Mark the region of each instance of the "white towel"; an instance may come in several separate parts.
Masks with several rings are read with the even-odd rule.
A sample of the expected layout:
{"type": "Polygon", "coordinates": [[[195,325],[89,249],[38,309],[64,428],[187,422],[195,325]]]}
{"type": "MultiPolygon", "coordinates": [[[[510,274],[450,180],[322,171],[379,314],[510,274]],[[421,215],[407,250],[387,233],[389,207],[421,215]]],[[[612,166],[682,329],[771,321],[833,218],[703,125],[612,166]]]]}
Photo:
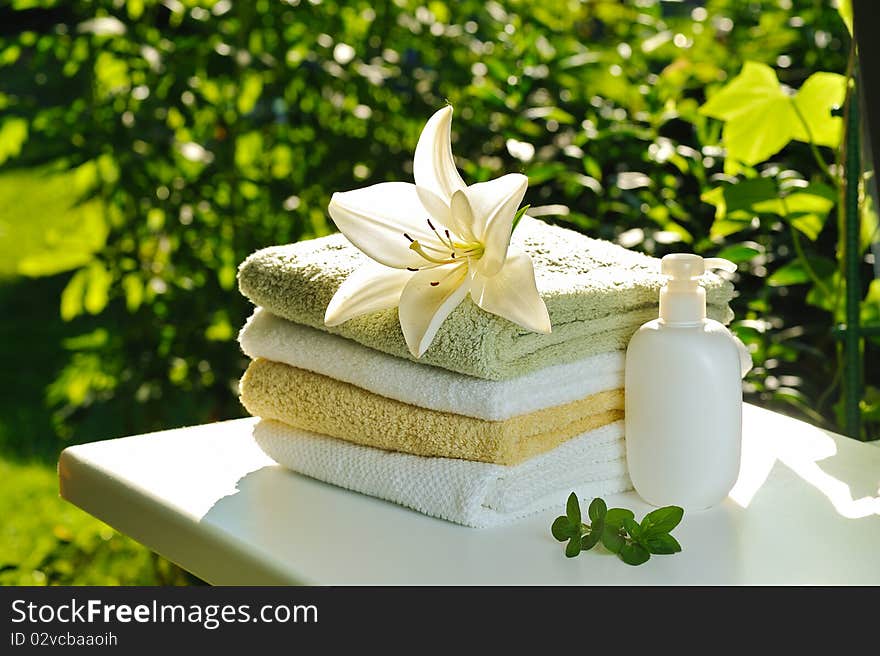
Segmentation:
{"type": "Polygon", "coordinates": [[[552,507],[563,509],[567,497],[573,490],[582,498],[610,495],[630,489],[631,485],[626,469],[622,422],[615,422],[572,439],[551,451],[512,467],[454,459],[425,457],[381,450],[295,429],[279,422],[262,420],[254,428],[254,437],[260,448],[276,462],[299,473],[345,488],[397,503],[431,516],[478,528],[498,525],[552,507]]]}
{"type": "Polygon", "coordinates": [[[279,318],[259,307],[240,332],[239,341],[245,354],[252,358],[260,357],[314,372],[346,382],[383,396],[428,409],[449,412],[486,420],[497,421],[574,401],[604,391],[623,388],[624,379],[624,355],[622,351],[607,352],[577,361],[545,368],[516,378],[500,381],[485,380],[399,358],[371,349],[353,341],[279,318]]]}

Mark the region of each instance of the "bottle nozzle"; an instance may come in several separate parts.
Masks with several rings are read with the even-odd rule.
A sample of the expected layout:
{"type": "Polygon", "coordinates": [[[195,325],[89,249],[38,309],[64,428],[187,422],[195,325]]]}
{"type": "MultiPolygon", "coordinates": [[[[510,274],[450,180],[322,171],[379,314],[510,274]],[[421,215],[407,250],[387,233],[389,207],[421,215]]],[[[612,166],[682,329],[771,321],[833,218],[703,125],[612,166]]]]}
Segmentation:
{"type": "Polygon", "coordinates": [[[688,280],[700,277],[709,269],[721,269],[732,273],[737,270],[736,265],[728,260],[721,258],[703,258],[699,255],[683,253],[665,255],[661,261],[661,273],[668,276],[673,280],[688,280]]]}
{"type": "Polygon", "coordinates": [[[696,254],[679,253],[664,256],[661,261],[661,273],[670,278],[660,292],[660,318],[668,323],[691,324],[705,319],[705,292],[699,284],[697,279],[710,269],[720,269],[730,272],[735,272],[737,268],[734,263],[722,258],[703,258],[696,254]]]}

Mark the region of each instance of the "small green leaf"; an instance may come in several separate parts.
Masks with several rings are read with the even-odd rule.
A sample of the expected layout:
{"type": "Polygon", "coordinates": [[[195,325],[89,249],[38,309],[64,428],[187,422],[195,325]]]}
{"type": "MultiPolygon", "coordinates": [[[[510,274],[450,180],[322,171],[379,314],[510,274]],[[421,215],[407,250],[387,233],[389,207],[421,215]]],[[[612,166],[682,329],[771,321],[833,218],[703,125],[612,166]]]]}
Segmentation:
{"type": "Polygon", "coordinates": [[[817,239],[825,224],[828,214],[836,202],[836,191],[824,184],[812,184],[800,190],[783,197],[779,202],[780,213],[790,222],[792,226],[813,241],[817,239]]]}
{"type": "Polygon", "coordinates": [[[245,74],[237,95],[237,107],[240,115],[249,114],[254,108],[263,90],[263,83],[259,74],[251,73],[245,74]]]}
{"type": "Polygon", "coordinates": [[[525,205],[518,210],[514,217],[512,225],[511,231],[515,230],[515,229],[522,218],[530,207],[530,205],[525,205]]]}
{"type": "MultiPolygon", "coordinates": [[[[774,287],[778,287],[799,284],[803,284],[811,281],[810,273],[800,260],[794,260],[774,271],[767,279],[767,285],[774,287]]],[[[819,277],[823,279],[834,271],[835,266],[831,260],[821,257],[809,257],[809,263],[811,268],[819,277]]]]}
{"type": "Polygon", "coordinates": [[[809,185],[784,197],[781,202],[784,212],[789,215],[797,215],[807,213],[813,213],[821,215],[827,215],[836,203],[836,191],[827,185],[817,183],[809,185]]]}
{"type": "Polygon", "coordinates": [[[651,553],[662,554],[672,554],[681,551],[681,546],[668,532],[677,526],[682,519],[683,511],[679,506],[669,506],[656,509],[646,515],[640,524],[636,522],[632,511],[624,508],[608,508],[603,499],[596,498],[589,504],[588,513],[591,524],[581,522],[581,511],[577,495],[573,492],[567,500],[566,515],[557,517],[550,528],[554,538],[560,541],[568,540],[564,550],[567,557],[574,558],[582,551],[590,550],[600,542],[610,553],[616,553],[626,564],[639,565],[649,560],[651,553]]]}
{"type": "Polygon", "coordinates": [[[862,253],[869,249],[880,236],[880,216],[878,216],[877,208],[874,207],[873,198],[871,194],[865,194],[864,202],[861,205],[860,210],[861,219],[860,242],[860,248],[859,252],[862,253]]]}
{"type": "Polygon", "coordinates": [[[244,172],[250,172],[255,170],[263,160],[263,137],[261,133],[257,131],[251,131],[238,136],[235,142],[235,147],[234,160],[237,167],[244,172]]]}
{"type": "Polygon", "coordinates": [[[672,536],[668,534],[663,534],[646,537],[643,541],[644,546],[653,554],[672,554],[680,552],[682,549],[677,540],[672,536]]]}
{"type": "Polygon", "coordinates": [[[632,510],[621,508],[612,508],[607,511],[605,518],[605,522],[606,526],[610,526],[619,529],[622,527],[625,519],[634,519],[634,514],[632,510]]]}
{"type": "Polygon", "coordinates": [[[582,543],[581,535],[577,534],[577,535],[572,536],[565,548],[565,555],[570,558],[575,557],[580,554],[582,543]]]}
{"type": "Polygon", "coordinates": [[[625,543],[619,551],[619,557],[627,564],[635,566],[641,565],[649,560],[650,554],[645,548],[638,544],[634,543],[625,543]]]}
{"type": "Polygon", "coordinates": [[[618,553],[624,544],[625,542],[625,538],[619,534],[619,528],[606,524],[601,536],[601,540],[604,547],[613,553],[618,553]]]}
{"type": "Polygon", "coordinates": [[[83,306],[88,313],[95,315],[100,313],[106,306],[109,301],[109,294],[113,280],[112,274],[105,268],[101,262],[94,260],[87,269],[88,275],[83,304],[83,306]]]}
{"type": "Polygon", "coordinates": [[[599,498],[594,498],[588,509],[588,514],[592,522],[604,519],[607,512],[607,506],[603,499],[599,498]]]}
{"type": "Polygon", "coordinates": [[[676,506],[666,506],[655,510],[647,514],[643,519],[641,523],[641,532],[645,537],[669,533],[679,524],[683,516],[683,508],[676,506]]]}
{"type": "Polygon", "coordinates": [[[816,214],[809,213],[805,214],[794,215],[789,217],[792,226],[812,241],[816,240],[824,227],[825,221],[825,217],[816,214]]]}
{"type": "Polygon", "coordinates": [[[0,128],[0,164],[3,164],[7,159],[16,157],[20,154],[23,145],[26,141],[28,137],[28,122],[24,119],[16,117],[10,117],[5,120],[0,128]]]}
{"type": "Polygon", "coordinates": [[[755,215],[761,213],[780,214],[777,184],[772,179],[763,177],[743,180],[734,184],[724,184],[701,194],[701,201],[716,207],[715,219],[720,220],[726,219],[735,221],[750,222],[755,215]]]}
{"type": "Polygon", "coordinates": [[[600,531],[593,530],[584,537],[583,536],[581,550],[585,551],[591,549],[600,541],[602,534],[600,531]]]}
{"type": "Polygon", "coordinates": [[[566,516],[559,516],[554,521],[551,527],[551,531],[554,538],[559,541],[562,542],[570,538],[573,534],[572,526],[566,516]]]}
{"type": "Polygon", "coordinates": [[[566,513],[568,519],[572,526],[577,527],[581,526],[581,513],[578,498],[576,494],[572,492],[567,500],[566,513]]]}
{"type": "Polygon", "coordinates": [[[852,0],[840,0],[837,4],[838,11],[850,34],[853,35],[853,15],[852,0]]]}
{"type": "Polygon", "coordinates": [[[633,519],[625,518],[623,524],[626,531],[633,539],[637,539],[641,533],[641,529],[638,523],[633,519]]]}
{"type": "Polygon", "coordinates": [[[757,249],[741,244],[726,247],[717,254],[717,257],[729,260],[737,264],[748,261],[761,254],[757,249]]]}
{"type": "Polygon", "coordinates": [[[716,218],[710,228],[710,239],[715,240],[720,240],[742,231],[744,231],[752,227],[752,221],[747,221],[720,219],[716,218]]]}

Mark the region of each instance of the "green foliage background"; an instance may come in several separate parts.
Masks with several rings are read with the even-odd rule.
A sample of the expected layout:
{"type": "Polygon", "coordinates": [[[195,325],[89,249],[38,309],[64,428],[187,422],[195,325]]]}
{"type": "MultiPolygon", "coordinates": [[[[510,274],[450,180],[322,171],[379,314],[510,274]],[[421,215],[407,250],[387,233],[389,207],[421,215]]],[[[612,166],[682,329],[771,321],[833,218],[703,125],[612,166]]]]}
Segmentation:
{"type": "MultiPolygon", "coordinates": [[[[324,211],[332,191],[411,177],[411,154],[425,119],[446,101],[456,106],[454,150],[464,177],[473,182],[520,170],[531,179],[526,201],[546,219],[658,255],[677,250],[723,255],[740,263],[735,328],[752,349],[757,366],[747,381],[747,398],[834,428],[840,366],[831,328],[839,319],[838,241],[833,143],[793,141],[757,159],[724,157],[725,110],[699,111],[702,104],[732,80],[747,61],[768,64],[784,84],[796,89],[815,71],[846,74],[850,37],[836,10],[828,2],[784,0],[684,2],[462,1],[134,0],[13,0],[0,14],[0,287],[4,393],[0,405],[0,517],[0,582],[184,582],[189,579],[166,564],[156,566],[140,547],[54,500],[49,467],[66,444],[242,415],[234,390],[244,364],[234,339],[250,308],[235,290],[236,265],[255,248],[321,235],[333,229],[324,211]],[[814,192],[798,212],[780,210],[778,197],[806,189],[814,192]]],[[[870,372],[863,408],[869,437],[877,437],[880,401],[876,371],[870,372]]],[[[864,317],[880,317],[880,286],[865,291],[864,317]]],[[[876,216],[866,210],[864,247],[872,241],[876,216]]]]}

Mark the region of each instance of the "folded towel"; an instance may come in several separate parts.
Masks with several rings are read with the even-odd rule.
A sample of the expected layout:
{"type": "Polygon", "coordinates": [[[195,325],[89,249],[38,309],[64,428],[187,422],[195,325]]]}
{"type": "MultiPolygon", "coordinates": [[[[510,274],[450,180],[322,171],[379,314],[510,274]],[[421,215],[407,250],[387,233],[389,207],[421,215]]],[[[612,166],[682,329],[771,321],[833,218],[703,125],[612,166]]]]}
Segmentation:
{"type": "Polygon", "coordinates": [[[525,375],[502,381],[490,381],[398,358],[364,346],[352,341],[279,318],[262,309],[257,309],[240,333],[239,340],[244,353],[253,359],[264,358],[347,382],[379,395],[424,408],[496,421],[575,401],[605,391],[622,388],[624,383],[624,351],[611,351],[570,363],[547,367],[525,375]]]}
{"type": "Polygon", "coordinates": [[[572,490],[582,498],[611,495],[631,488],[624,457],[623,423],[616,422],[586,433],[540,456],[513,467],[443,458],[430,458],[365,447],[353,443],[295,429],[279,422],[263,420],[256,425],[254,435],[257,444],[271,458],[287,468],[322,481],[409,507],[425,514],[473,527],[493,526],[552,507],[562,508],[572,490]]]}
{"type": "Polygon", "coordinates": [[[425,456],[436,456],[512,465],[549,450],[577,435],[623,418],[623,390],[609,390],[571,403],[542,410],[501,421],[488,421],[446,412],[424,409],[378,395],[342,381],[273,361],[258,359],[251,363],[242,379],[240,387],[242,403],[251,415],[283,422],[294,427],[375,447],[425,456]]]}
{"type": "MultiPolygon", "coordinates": [[[[625,349],[629,338],[642,323],[657,316],[658,292],[665,279],[659,272],[659,260],[524,216],[514,233],[512,243],[530,254],[534,262],[537,287],[549,310],[553,331],[548,335],[528,332],[505,319],[481,310],[468,297],[449,315],[421,362],[492,380],[511,378],[548,366],[575,361],[603,352],[625,349]]],[[[339,233],[328,237],[260,250],[245,260],[239,270],[239,288],[253,302],[280,317],[349,338],[398,357],[412,359],[400,330],[396,308],[358,317],[332,329],[323,325],[324,313],[335,291],[348,274],[368,260],[339,233]]],[[[726,323],[733,318],[727,303],[733,295],[732,285],[709,273],[702,280],[706,287],[710,317],[726,323]]]]}

